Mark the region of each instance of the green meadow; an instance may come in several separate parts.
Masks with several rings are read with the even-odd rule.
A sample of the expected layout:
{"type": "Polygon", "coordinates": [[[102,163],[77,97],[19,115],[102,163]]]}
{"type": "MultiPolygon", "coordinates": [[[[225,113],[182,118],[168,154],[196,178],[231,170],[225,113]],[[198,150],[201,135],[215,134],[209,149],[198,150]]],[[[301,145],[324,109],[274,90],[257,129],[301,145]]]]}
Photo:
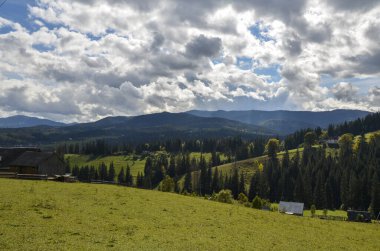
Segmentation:
{"type": "Polygon", "coordinates": [[[299,217],[252,209],[234,204],[224,204],[199,198],[148,190],[142,190],[112,185],[101,185],[77,183],[60,183],[50,182],[0,179],[0,250],[267,250],[271,249],[282,250],[379,250],[380,242],[380,224],[369,224],[322,220],[308,217],[299,217]]]}
{"type": "MultiPolygon", "coordinates": [[[[118,155],[98,156],[78,154],[65,154],[65,160],[69,161],[70,166],[73,167],[76,165],[80,167],[87,165],[89,166],[93,166],[97,168],[101,163],[105,163],[108,167],[112,161],[113,162],[117,174],[121,168],[125,169],[128,164],[131,169],[131,173],[135,178],[139,172],[144,172],[144,168],[146,160],[147,159],[140,156],[136,155],[129,154],[131,155],[118,155]]],[[[211,158],[211,153],[190,152],[190,158],[195,158],[199,160],[202,154],[208,162],[211,158]]],[[[222,161],[226,160],[225,155],[221,154],[220,157],[222,161]]],[[[156,152],[159,153],[166,153],[164,152],[156,152]]]]}
{"type": "Polygon", "coordinates": [[[76,165],[80,167],[86,165],[93,166],[97,169],[101,163],[105,163],[108,167],[112,161],[115,167],[116,173],[119,173],[120,169],[125,168],[129,165],[131,169],[131,173],[135,178],[139,172],[144,172],[145,160],[144,158],[142,159],[137,156],[129,155],[121,155],[97,156],[90,155],[70,154],[66,154],[65,159],[69,161],[70,166],[73,167],[76,165]]]}

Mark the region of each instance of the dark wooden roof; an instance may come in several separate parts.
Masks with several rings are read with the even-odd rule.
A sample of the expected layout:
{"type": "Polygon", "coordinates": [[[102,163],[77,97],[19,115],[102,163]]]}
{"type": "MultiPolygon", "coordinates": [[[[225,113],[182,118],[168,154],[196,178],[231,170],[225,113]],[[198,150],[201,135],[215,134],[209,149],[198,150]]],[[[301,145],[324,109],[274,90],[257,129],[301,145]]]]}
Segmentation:
{"type": "Polygon", "coordinates": [[[37,148],[33,148],[29,147],[30,148],[24,147],[6,148],[0,147],[0,157],[1,155],[0,167],[5,167],[10,166],[8,165],[17,159],[17,158],[25,152],[27,151],[34,152],[38,152],[41,150],[37,148]]]}
{"type": "Polygon", "coordinates": [[[10,166],[25,167],[38,167],[39,164],[48,159],[52,156],[56,154],[52,152],[38,152],[28,151],[23,153],[17,158],[17,159],[10,163],[10,166]]]}

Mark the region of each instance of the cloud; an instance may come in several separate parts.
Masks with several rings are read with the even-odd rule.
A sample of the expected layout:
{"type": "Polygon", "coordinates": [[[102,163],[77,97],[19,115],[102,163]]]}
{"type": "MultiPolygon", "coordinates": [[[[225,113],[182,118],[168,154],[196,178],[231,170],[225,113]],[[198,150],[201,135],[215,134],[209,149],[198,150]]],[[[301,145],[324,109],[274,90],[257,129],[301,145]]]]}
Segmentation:
{"type": "Polygon", "coordinates": [[[191,58],[210,57],[217,57],[220,52],[222,48],[222,44],[221,39],[217,37],[213,37],[209,38],[202,34],[194,38],[189,42],[186,45],[186,55],[191,58]]]}
{"type": "Polygon", "coordinates": [[[379,16],[380,8],[378,1],[350,1],[337,0],[329,1],[307,0],[229,1],[197,0],[193,1],[179,0],[158,1],[138,0],[105,0],[73,1],[39,0],[28,7],[28,20],[34,24],[24,28],[17,19],[10,20],[0,17],[0,74],[1,88],[0,115],[19,113],[79,121],[93,120],[109,115],[133,115],[151,112],[168,111],[177,112],[192,109],[267,109],[327,110],[347,107],[376,111],[380,106],[377,83],[380,78],[379,16]],[[371,84],[357,84],[359,79],[370,79],[371,84]],[[254,26],[259,26],[261,34],[255,34],[254,26]],[[275,65],[277,71],[270,71],[275,65]],[[330,82],[325,83],[326,75],[330,82]]]}
{"type": "Polygon", "coordinates": [[[340,82],[340,83],[335,84],[331,90],[335,98],[339,100],[348,101],[352,101],[356,99],[357,98],[358,88],[353,86],[351,83],[344,82],[340,82]]]}

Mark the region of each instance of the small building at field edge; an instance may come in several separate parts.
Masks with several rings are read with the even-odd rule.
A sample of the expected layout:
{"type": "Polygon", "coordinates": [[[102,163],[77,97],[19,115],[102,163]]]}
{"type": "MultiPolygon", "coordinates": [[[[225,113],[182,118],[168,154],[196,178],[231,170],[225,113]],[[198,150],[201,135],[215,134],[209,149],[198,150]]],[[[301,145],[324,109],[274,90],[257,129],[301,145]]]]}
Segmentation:
{"type": "Polygon", "coordinates": [[[56,153],[52,152],[42,152],[38,149],[22,148],[1,148],[3,154],[2,159],[0,166],[1,171],[9,172],[13,172],[19,174],[37,174],[46,175],[50,177],[57,175],[65,175],[65,163],[56,153]]]}
{"type": "Polygon", "coordinates": [[[292,202],[290,202],[280,201],[279,206],[279,212],[287,214],[302,216],[303,216],[304,203],[292,202]]]}

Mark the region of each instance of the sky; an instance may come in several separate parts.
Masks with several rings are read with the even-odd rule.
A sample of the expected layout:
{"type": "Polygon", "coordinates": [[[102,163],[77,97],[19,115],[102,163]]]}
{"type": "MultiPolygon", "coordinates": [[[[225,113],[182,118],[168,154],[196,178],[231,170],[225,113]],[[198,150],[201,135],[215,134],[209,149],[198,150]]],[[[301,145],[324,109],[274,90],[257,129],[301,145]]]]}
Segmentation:
{"type": "Polygon", "coordinates": [[[0,117],[22,114],[69,122],[93,121],[108,116],[124,115],[129,116],[166,111],[179,112],[195,109],[206,110],[300,110],[317,111],[339,109],[358,109],[372,111],[380,111],[380,4],[379,0],[213,0],[80,0],[76,1],[58,0],[8,0],[0,9],[0,117]]]}

